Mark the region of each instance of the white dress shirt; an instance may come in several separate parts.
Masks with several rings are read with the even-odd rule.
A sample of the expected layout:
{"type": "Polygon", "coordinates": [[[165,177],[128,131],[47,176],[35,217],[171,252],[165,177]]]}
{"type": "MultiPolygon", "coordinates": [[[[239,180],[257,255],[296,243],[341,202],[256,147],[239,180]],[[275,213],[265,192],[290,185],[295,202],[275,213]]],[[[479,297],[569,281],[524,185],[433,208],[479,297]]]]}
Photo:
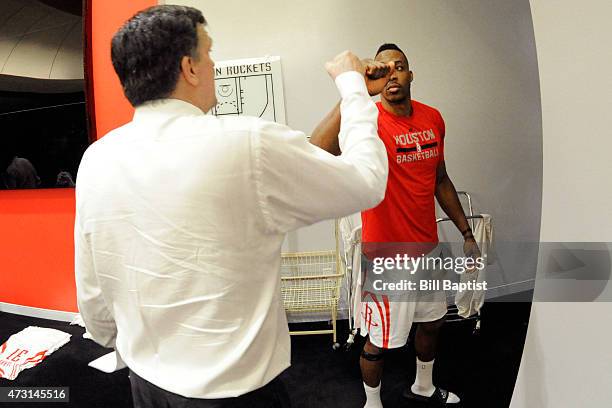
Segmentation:
{"type": "Polygon", "coordinates": [[[388,168],[385,148],[377,134],[377,109],[368,96],[362,75],[349,71],[335,79],[342,98],[339,142],[343,155],[336,157],[309,143],[305,135],[285,126],[251,117],[211,117],[187,102],[171,99],[150,102],[137,108],[132,122],[114,130],[90,146],[83,157],[77,178],[75,235],[77,296],[80,313],[95,342],[115,348],[132,371],[158,387],[187,397],[218,398],[238,396],[266,385],[290,365],[290,343],[285,312],[280,297],[280,250],[286,232],[321,220],[342,216],[377,205],[384,197],[388,168]]]}

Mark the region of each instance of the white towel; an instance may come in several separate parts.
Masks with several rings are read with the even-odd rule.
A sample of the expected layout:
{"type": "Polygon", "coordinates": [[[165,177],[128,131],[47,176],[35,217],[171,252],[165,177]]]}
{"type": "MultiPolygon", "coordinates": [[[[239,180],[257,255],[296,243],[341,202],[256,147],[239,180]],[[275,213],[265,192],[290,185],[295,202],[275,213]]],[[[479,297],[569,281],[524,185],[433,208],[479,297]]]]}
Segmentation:
{"type": "MultiPolygon", "coordinates": [[[[71,325],[77,325],[82,327],[85,328],[85,326],[84,322],[80,313],[73,318],[73,319],[70,324],[71,325]]],[[[90,333],[86,330],[83,334],[82,337],[85,339],[92,339],[92,337],[90,333]]]]}
{"type": "MultiPolygon", "coordinates": [[[[474,236],[484,259],[484,268],[481,270],[476,270],[472,272],[466,272],[460,275],[460,282],[465,283],[470,282],[480,283],[486,281],[486,265],[490,263],[488,253],[492,247],[493,237],[493,230],[491,216],[487,214],[482,214],[482,219],[479,219],[474,231],[474,236]]],[[[482,290],[467,290],[458,292],[455,297],[455,303],[458,309],[458,314],[465,318],[469,317],[480,311],[485,299],[486,291],[482,290]]]]}
{"type": "Polygon", "coordinates": [[[88,366],[95,368],[106,373],[111,373],[127,367],[124,362],[116,351],[113,351],[94,360],[89,363],[88,362],[88,366]]]}
{"type": "Polygon", "coordinates": [[[348,270],[350,266],[350,276],[348,276],[351,286],[346,285],[346,289],[350,294],[350,300],[348,306],[350,315],[348,319],[352,319],[354,329],[360,328],[360,320],[359,315],[361,308],[361,219],[360,212],[340,219],[339,224],[340,233],[342,238],[344,258],[348,270]]]}
{"type": "Polygon", "coordinates": [[[42,362],[46,357],[65,344],[70,340],[71,335],[62,331],[53,329],[30,326],[17,333],[12,335],[0,348],[0,377],[12,380],[16,378],[21,371],[35,366],[42,362]]]}
{"type": "Polygon", "coordinates": [[[84,322],[80,313],[79,313],[75,315],[70,324],[71,325],[77,325],[81,327],[85,327],[85,326],[84,322]]]}

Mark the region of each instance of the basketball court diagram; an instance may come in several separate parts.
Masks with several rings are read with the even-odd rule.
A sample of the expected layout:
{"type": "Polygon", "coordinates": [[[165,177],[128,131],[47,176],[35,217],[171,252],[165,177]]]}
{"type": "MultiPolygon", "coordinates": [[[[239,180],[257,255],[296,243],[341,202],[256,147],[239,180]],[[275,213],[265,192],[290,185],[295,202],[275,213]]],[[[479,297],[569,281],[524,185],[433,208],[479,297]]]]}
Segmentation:
{"type": "Polygon", "coordinates": [[[280,66],[280,57],[258,58],[218,62],[215,67],[215,87],[217,103],[210,113],[216,116],[232,115],[237,116],[244,115],[253,116],[280,123],[285,123],[284,99],[280,66]]]}

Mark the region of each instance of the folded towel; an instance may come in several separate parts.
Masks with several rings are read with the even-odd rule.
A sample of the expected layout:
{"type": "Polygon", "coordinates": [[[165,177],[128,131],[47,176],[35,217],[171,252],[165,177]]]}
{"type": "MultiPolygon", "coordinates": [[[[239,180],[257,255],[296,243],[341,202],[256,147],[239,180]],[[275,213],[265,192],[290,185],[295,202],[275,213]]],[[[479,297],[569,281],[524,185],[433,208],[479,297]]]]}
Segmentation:
{"type": "Polygon", "coordinates": [[[13,335],[0,347],[0,377],[12,380],[16,378],[21,371],[35,366],[42,362],[46,357],[65,344],[70,340],[71,335],[60,330],[31,326],[13,335]]]}

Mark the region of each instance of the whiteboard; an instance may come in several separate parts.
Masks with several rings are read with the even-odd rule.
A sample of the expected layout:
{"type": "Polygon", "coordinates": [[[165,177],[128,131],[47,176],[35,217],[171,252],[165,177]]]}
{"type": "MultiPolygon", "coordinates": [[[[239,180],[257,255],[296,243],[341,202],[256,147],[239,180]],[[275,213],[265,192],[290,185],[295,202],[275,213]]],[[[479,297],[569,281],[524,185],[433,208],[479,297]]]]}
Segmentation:
{"type": "Polygon", "coordinates": [[[272,57],[254,58],[222,61],[215,64],[215,89],[217,100],[216,106],[212,108],[211,113],[216,116],[232,115],[236,116],[245,115],[258,117],[286,125],[281,65],[279,56],[272,57]]]}

